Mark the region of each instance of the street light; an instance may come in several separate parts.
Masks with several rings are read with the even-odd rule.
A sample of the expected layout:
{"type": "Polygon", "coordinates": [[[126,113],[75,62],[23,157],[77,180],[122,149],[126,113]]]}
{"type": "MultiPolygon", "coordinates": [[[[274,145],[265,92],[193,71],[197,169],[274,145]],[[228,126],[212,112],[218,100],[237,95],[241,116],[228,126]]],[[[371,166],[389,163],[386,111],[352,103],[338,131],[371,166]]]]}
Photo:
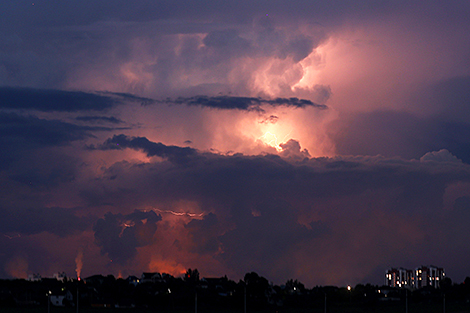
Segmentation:
{"type": "Polygon", "coordinates": [[[349,302],[351,303],[351,287],[352,286],[348,285],[347,288],[349,296],[349,300],[350,300],[349,302]]]}
{"type": "Polygon", "coordinates": [[[48,298],[47,297],[48,305],[48,313],[50,313],[50,299],[51,291],[49,290],[47,294],[46,294],[48,298]]]}

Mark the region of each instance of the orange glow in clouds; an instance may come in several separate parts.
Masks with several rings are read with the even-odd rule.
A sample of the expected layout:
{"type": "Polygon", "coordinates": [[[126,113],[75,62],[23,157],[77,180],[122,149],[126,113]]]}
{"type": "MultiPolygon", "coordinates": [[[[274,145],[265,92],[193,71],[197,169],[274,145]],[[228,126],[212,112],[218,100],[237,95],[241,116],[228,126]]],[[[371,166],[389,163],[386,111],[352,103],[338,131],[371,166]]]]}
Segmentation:
{"type": "Polygon", "coordinates": [[[149,270],[152,272],[167,273],[173,276],[177,277],[185,273],[186,272],[186,268],[182,265],[172,260],[167,260],[157,259],[153,257],[149,265],[149,270]]]}

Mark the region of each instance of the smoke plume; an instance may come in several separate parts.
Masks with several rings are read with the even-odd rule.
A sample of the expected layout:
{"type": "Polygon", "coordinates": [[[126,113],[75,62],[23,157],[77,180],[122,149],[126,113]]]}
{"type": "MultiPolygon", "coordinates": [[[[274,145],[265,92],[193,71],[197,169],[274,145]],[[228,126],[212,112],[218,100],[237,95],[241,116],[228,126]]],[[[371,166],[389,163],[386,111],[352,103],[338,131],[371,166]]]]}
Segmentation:
{"type": "Polygon", "coordinates": [[[80,280],[81,272],[83,264],[82,258],[83,260],[83,253],[82,249],[79,249],[78,253],[75,260],[76,264],[76,269],[77,279],[80,280]]]}

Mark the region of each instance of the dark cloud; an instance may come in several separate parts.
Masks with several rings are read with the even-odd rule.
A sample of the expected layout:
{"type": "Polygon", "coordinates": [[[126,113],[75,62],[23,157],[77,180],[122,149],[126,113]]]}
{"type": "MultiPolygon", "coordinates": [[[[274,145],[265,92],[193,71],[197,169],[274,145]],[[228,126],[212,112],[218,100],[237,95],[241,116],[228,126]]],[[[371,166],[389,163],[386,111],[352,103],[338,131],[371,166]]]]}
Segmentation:
{"type": "Polygon", "coordinates": [[[12,113],[8,113],[0,112],[0,144],[4,149],[0,156],[0,168],[7,166],[14,160],[23,158],[33,151],[44,148],[62,147],[69,145],[73,142],[93,137],[95,132],[106,131],[112,130],[112,128],[104,127],[97,127],[81,126],[53,119],[52,120],[40,118],[31,115],[25,116],[12,113]]]}
{"type": "Polygon", "coordinates": [[[314,107],[320,109],[325,109],[328,107],[322,104],[318,104],[306,99],[300,99],[295,97],[291,98],[283,98],[267,99],[252,97],[221,96],[194,96],[186,98],[180,97],[173,99],[168,99],[164,101],[165,103],[182,104],[220,109],[234,109],[252,111],[264,111],[261,107],[262,105],[281,106],[299,108],[314,107]]]}
{"type": "MultiPolygon", "coordinates": [[[[307,158],[305,151],[301,151],[298,142],[292,140],[287,145],[287,153],[302,157],[291,160],[276,155],[254,156],[246,156],[239,154],[228,156],[201,152],[195,149],[170,146],[152,142],[145,138],[131,138],[120,135],[107,140],[103,145],[103,149],[120,149],[129,148],[146,152],[150,156],[159,156],[174,160],[185,158],[186,162],[173,162],[173,169],[170,176],[164,175],[165,186],[159,185],[156,192],[160,195],[174,196],[173,190],[185,189],[184,193],[192,197],[209,197],[213,193],[217,194],[220,201],[235,201],[230,199],[234,193],[241,197],[251,198],[256,194],[276,194],[280,197],[295,194],[302,195],[307,194],[313,197],[327,198],[364,192],[369,188],[387,188],[404,180],[411,189],[415,182],[410,177],[420,179],[430,179],[435,174],[429,171],[436,165],[429,164],[429,168],[416,167],[414,162],[393,158],[391,163],[385,158],[378,157],[322,158],[307,158]],[[355,181],[362,182],[357,184],[345,183],[355,181]]],[[[119,177],[125,177],[127,170],[141,172],[151,171],[159,174],[160,163],[135,167],[127,163],[121,163],[109,168],[109,175],[115,174],[119,177]]],[[[462,179],[467,175],[465,171],[457,176],[462,179]]],[[[167,164],[161,168],[167,170],[167,164]]],[[[462,162],[461,167],[467,168],[462,162]]]]}
{"type": "Polygon", "coordinates": [[[190,251],[200,254],[214,253],[218,253],[221,244],[218,239],[218,236],[223,232],[223,228],[220,224],[217,217],[214,213],[210,213],[201,220],[194,219],[184,226],[189,231],[190,239],[190,251]]]}
{"type": "Polygon", "coordinates": [[[119,150],[129,148],[143,151],[149,156],[158,156],[163,158],[167,158],[171,161],[178,162],[184,162],[188,157],[197,155],[197,150],[188,147],[168,146],[161,143],[150,142],[146,137],[129,137],[122,134],[120,135],[116,135],[106,141],[101,145],[98,148],[102,150],[119,150]]]}
{"type": "Polygon", "coordinates": [[[338,153],[345,155],[371,155],[398,156],[410,159],[414,158],[418,159],[429,151],[438,151],[442,149],[446,149],[465,162],[470,162],[470,143],[468,139],[470,135],[470,125],[468,121],[470,116],[470,78],[466,76],[459,76],[446,79],[427,85],[411,99],[412,105],[417,107],[424,111],[415,113],[393,110],[378,109],[371,112],[350,114],[342,116],[329,125],[330,136],[334,141],[338,153]]]}
{"type": "Polygon", "coordinates": [[[337,152],[344,155],[371,155],[398,156],[409,159],[413,158],[418,159],[429,151],[435,151],[446,149],[465,162],[470,162],[470,124],[466,122],[452,121],[441,115],[436,116],[422,117],[406,112],[388,111],[381,110],[365,113],[361,113],[339,119],[329,125],[330,136],[335,143],[337,152]]]}
{"type": "Polygon", "coordinates": [[[259,122],[259,123],[264,124],[274,124],[278,121],[279,117],[274,115],[270,115],[270,116],[260,121],[259,122]]]}
{"type": "MultiPolygon", "coordinates": [[[[72,183],[82,174],[84,161],[79,157],[80,153],[67,151],[67,149],[77,149],[73,143],[94,137],[97,132],[113,130],[106,127],[97,127],[81,126],[57,120],[44,119],[29,115],[24,116],[13,113],[6,113],[0,112],[0,144],[2,151],[0,155],[0,172],[3,176],[0,181],[11,188],[3,188],[2,196],[16,202],[15,195],[24,201],[39,204],[37,199],[33,200],[37,195],[31,197],[31,194],[41,193],[52,188],[58,188],[67,186],[72,183]],[[18,187],[18,183],[24,187],[18,187]]],[[[41,205],[47,206],[47,201],[41,205]]]]}
{"type": "Polygon", "coordinates": [[[302,34],[296,34],[294,35],[288,31],[282,29],[276,28],[274,21],[268,18],[260,19],[258,24],[259,30],[255,41],[257,48],[256,50],[267,56],[273,56],[279,59],[285,59],[289,57],[296,63],[307,57],[327,36],[320,32],[313,34],[316,36],[309,36],[302,34]]]}
{"type": "Polygon", "coordinates": [[[79,165],[81,161],[77,158],[53,149],[44,150],[34,151],[33,157],[27,153],[24,155],[17,155],[17,159],[13,160],[5,169],[9,179],[13,182],[18,182],[35,190],[40,190],[45,187],[49,188],[61,186],[65,184],[72,183],[80,173],[79,165]]]}
{"type": "Polygon", "coordinates": [[[319,45],[321,41],[325,39],[326,35],[320,32],[310,36],[302,34],[293,34],[284,28],[276,28],[274,22],[268,18],[263,18],[255,22],[254,29],[256,29],[256,37],[249,39],[241,37],[239,31],[234,29],[217,30],[208,33],[203,42],[208,50],[206,52],[213,60],[208,59],[209,63],[223,59],[246,56],[257,57],[261,56],[278,58],[283,60],[289,57],[296,63],[304,59],[319,45]]]}
{"type": "MultiPolygon", "coordinates": [[[[264,0],[255,2],[249,1],[227,1],[223,3],[212,0],[206,0],[201,3],[191,3],[183,0],[173,1],[169,3],[165,1],[150,1],[140,0],[131,5],[125,1],[104,1],[99,3],[89,0],[78,3],[66,3],[57,0],[53,0],[32,6],[31,2],[23,1],[2,3],[3,21],[2,25],[11,26],[11,21],[18,20],[23,21],[29,25],[50,26],[87,25],[104,20],[117,20],[127,22],[145,22],[153,20],[169,19],[173,20],[190,19],[194,20],[201,19],[205,21],[209,16],[217,21],[238,22],[250,22],[255,17],[270,15],[281,20],[286,18],[313,19],[327,22],[329,18],[335,21],[339,18],[353,18],[360,19],[407,10],[420,13],[419,9],[427,8],[426,13],[430,13],[442,11],[452,11],[449,7],[440,5],[440,1],[431,1],[425,4],[420,2],[408,2],[384,1],[378,2],[370,0],[358,4],[353,1],[334,1],[330,2],[316,1],[309,2],[301,1],[295,1],[288,3],[281,1],[270,1],[264,0]]],[[[460,10],[452,13],[463,17],[468,7],[465,3],[459,3],[460,10]]]]}
{"type": "Polygon", "coordinates": [[[118,98],[118,100],[131,102],[135,103],[139,103],[144,106],[145,105],[149,105],[157,102],[156,100],[149,98],[138,96],[134,94],[127,93],[99,91],[100,92],[96,92],[97,94],[111,97],[118,98]]]}
{"type": "Polygon", "coordinates": [[[426,95],[423,95],[423,101],[427,101],[431,108],[436,107],[440,115],[444,115],[446,120],[450,120],[467,121],[470,116],[470,108],[468,104],[470,101],[470,76],[463,76],[459,77],[454,77],[440,81],[425,89],[426,95]]]}
{"type": "Polygon", "coordinates": [[[208,33],[207,36],[204,37],[203,42],[208,48],[212,48],[216,50],[220,54],[220,58],[230,56],[239,55],[237,56],[250,54],[252,49],[250,41],[239,36],[238,31],[233,29],[226,30],[219,30],[208,33]]]}
{"type": "Polygon", "coordinates": [[[24,116],[11,113],[0,113],[1,130],[0,137],[4,143],[19,144],[23,144],[28,147],[41,146],[53,146],[62,145],[91,136],[92,135],[88,132],[94,128],[86,128],[57,120],[49,120],[43,119],[33,116],[24,116]]]}
{"type": "Polygon", "coordinates": [[[124,264],[136,255],[136,248],[145,246],[155,242],[154,236],[157,229],[157,223],[162,220],[161,216],[152,211],[147,212],[136,210],[128,215],[116,214],[109,212],[105,214],[104,218],[99,219],[93,227],[96,244],[101,247],[101,252],[108,255],[111,260],[119,264],[124,264]]]}
{"type": "Polygon", "coordinates": [[[77,209],[63,208],[56,207],[48,208],[28,208],[16,207],[4,207],[0,208],[0,226],[1,232],[5,235],[15,236],[20,235],[32,235],[47,232],[58,236],[63,237],[83,232],[87,228],[91,227],[93,219],[92,217],[80,217],[76,215],[77,209]]]}
{"type": "Polygon", "coordinates": [[[23,116],[12,113],[4,113],[0,112],[0,143],[4,150],[0,155],[1,167],[7,166],[14,160],[23,157],[23,154],[28,153],[36,149],[47,147],[61,146],[69,144],[74,141],[81,140],[93,136],[90,132],[91,128],[86,128],[67,123],[57,120],[48,120],[42,119],[32,116],[23,116]]]}
{"type": "MultiPolygon", "coordinates": [[[[251,206],[246,203],[242,200],[232,208],[232,213],[236,226],[220,237],[223,252],[220,257],[224,259],[233,268],[238,268],[242,271],[248,271],[259,266],[258,264],[271,264],[271,268],[276,268],[283,272],[281,274],[287,276],[295,274],[292,267],[285,267],[289,259],[284,256],[290,255],[292,250],[296,250],[298,244],[305,242],[309,242],[313,239],[325,234],[324,230],[319,227],[309,229],[304,225],[299,224],[290,204],[274,197],[265,198],[251,206]],[[244,260],[242,264],[240,260],[244,260]]],[[[263,271],[270,271],[270,269],[263,269],[263,271]]]]}
{"type": "Polygon", "coordinates": [[[109,109],[120,103],[117,99],[97,94],[78,91],[70,91],[26,88],[14,87],[0,87],[0,108],[9,109],[29,109],[41,111],[73,112],[89,110],[100,111],[109,109]]]}
{"type": "Polygon", "coordinates": [[[96,123],[101,123],[105,122],[106,123],[119,124],[123,123],[123,121],[115,117],[111,116],[110,117],[104,116],[80,116],[75,118],[77,119],[75,120],[82,121],[96,123]]]}

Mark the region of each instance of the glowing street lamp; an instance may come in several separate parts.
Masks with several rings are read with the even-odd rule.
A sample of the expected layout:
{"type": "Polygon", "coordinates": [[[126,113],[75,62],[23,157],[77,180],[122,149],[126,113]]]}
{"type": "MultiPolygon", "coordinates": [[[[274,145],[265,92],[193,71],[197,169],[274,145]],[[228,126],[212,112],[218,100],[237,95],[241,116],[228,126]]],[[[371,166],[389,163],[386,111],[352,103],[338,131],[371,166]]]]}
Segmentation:
{"type": "Polygon", "coordinates": [[[351,304],[351,286],[349,285],[348,284],[347,288],[349,296],[349,301],[351,304]]]}
{"type": "Polygon", "coordinates": [[[50,313],[50,301],[51,291],[49,290],[47,294],[48,300],[47,299],[48,303],[48,313],[50,313]]]}

